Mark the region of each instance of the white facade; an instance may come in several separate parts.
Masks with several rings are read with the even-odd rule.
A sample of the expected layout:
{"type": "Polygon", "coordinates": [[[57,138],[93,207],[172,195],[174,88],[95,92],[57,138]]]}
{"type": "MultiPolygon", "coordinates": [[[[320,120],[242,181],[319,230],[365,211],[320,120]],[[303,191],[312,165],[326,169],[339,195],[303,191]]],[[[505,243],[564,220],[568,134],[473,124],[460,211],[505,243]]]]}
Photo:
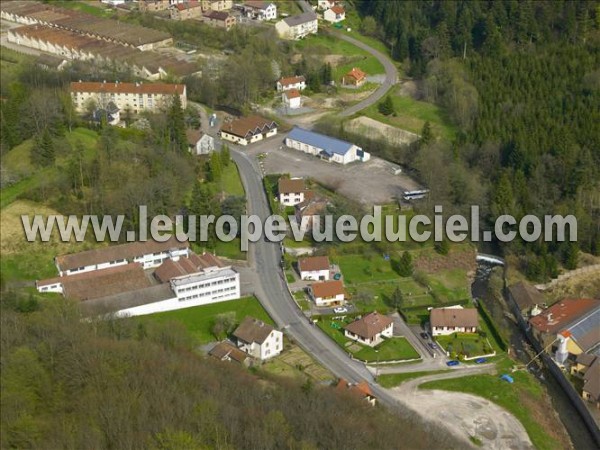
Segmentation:
{"type": "MultiPolygon", "coordinates": [[[[78,112],[85,112],[90,103],[94,103],[100,107],[103,107],[112,101],[118,107],[120,111],[130,110],[133,114],[137,114],[143,111],[155,111],[163,109],[167,107],[171,104],[175,92],[174,85],[168,85],[174,88],[168,92],[160,92],[149,89],[152,85],[145,86],[140,83],[131,84],[131,91],[125,91],[119,88],[125,85],[117,82],[115,83],[71,83],[71,97],[78,112]],[[92,85],[98,85],[95,87],[87,87],[92,85]]],[[[185,109],[187,104],[186,88],[184,84],[183,89],[183,93],[179,95],[182,108],[185,109]]]]}
{"type": "Polygon", "coordinates": [[[259,133],[247,136],[248,137],[241,137],[231,133],[221,130],[220,134],[222,139],[241,145],[248,145],[268,138],[273,136],[277,134],[277,127],[265,133],[259,133]]]}
{"type": "Polygon", "coordinates": [[[170,280],[171,288],[180,302],[192,301],[198,304],[206,304],[235,299],[240,298],[240,288],[239,273],[228,267],[226,268],[210,268],[196,274],[186,275],[174,278],[170,280]]]}
{"type": "Polygon", "coordinates": [[[342,21],[345,20],[345,12],[342,8],[340,13],[335,11],[336,8],[331,8],[327,10],[326,10],[323,15],[324,20],[331,23],[337,23],[342,21]]]}
{"type": "Polygon", "coordinates": [[[282,20],[276,23],[275,27],[277,32],[281,38],[291,40],[297,40],[305,37],[311,34],[316,34],[318,31],[318,21],[315,15],[314,20],[310,20],[305,22],[293,25],[289,25],[286,20],[282,20]]]}
{"type": "Polygon", "coordinates": [[[304,90],[306,87],[306,83],[304,79],[293,83],[289,83],[283,84],[282,83],[280,79],[277,83],[277,91],[281,92],[296,89],[300,91],[304,90]]]}
{"type": "Polygon", "coordinates": [[[208,154],[214,150],[214,138],[207,134],[203,134],[197,142],[194,147],[194,153],[192,154],[199,155],[208,154]]]}
{"type": "MultiPolygon", "coordinates": [[[[351,145],[344,153],[332,153],[330,157],[324,158],[343,165],[357,161],[365,162],[370,159],[370,154],[364,151],[359,147],[355,145],[351,145]]],[[[285,140],[285,145],[290,148],[297,150],[313,155],[322,157],[322,152],[326,149],[313,145],[288,137],[285,140]]]]}
{"type": "Polygon", "coordinates": [[[255,358],[262,360],[267,360],[280,354],[283,349],[283,333],[277,330],[272,330],[268,337],[261,343],[253,342],[249,343],[240,341],[238,339],[238,347],[245,352],[255,358]]]}
{"type": "Polygon", "coordinates": [[[297,109],[301,107],[301,96],[292,97],[290,98],[285,91],[282,95],[282,100],[284,105],[288,108],[293,109],[297,109]]]}
{"type": "Polygon", "coordinates": [[[316,306],[325,307],[335,305],[340,305],[345,303],[345,297],[343,293],[338,294],[334,296],[326,297],[318,297],[314,295],[315,294],[310,291],[316,306]]]}
{"type": "Polygon", "coordinates": [[[439,327],[432,327],[431,334],[432,332],[432,336],[449,335],[455,333],[477,333],[477,327],[464,327],[458,326],[454,327],[450,326],[441,326],[439,327]]]}
{"type": "Polygon", "coordinates": [[[279,201],[281,205],[288,206],[295,206],[295,205],[303,202],[305,198],[305,191],[289,193],[279,193],[279,201]]]}
{"type": "Polygon", "coordinates": [[[300,275],[302,280],[310,280],[315,281],[319,280],[321,281],[325,281],[330,279],[330,269],[324,269],[322,270],[304,271],[300,271],[300,275]]]}
{"type": "Polygon", "coordinates": [[[125,0],[101,0],[101,3],[104,3],[113,6],[121,5],[125,3],[125,0]]]}
{"type": "Polygon", "coordinates": [[[264,8],[246,4],[245,7],[250,11],[249,14],[250,17],[256,20],[261,21],[275,20],[277,17],[277,6],[273,3],[268,3],[264,8]]]}
{"type": "Polygon", "coordinates": [[[370,339],[357,335],[347,330],[344,330],[347,338],[358,342],[371,347],[374,347],[378,345],[383,342],[383,338],[389,338],[393,337],[393,322],[381,332],[376,334],[375,336],[370,339]]]}
{"type": "Polygon", "coordinates": [[[318,0],[318,6],[317,4],[318,9],[322,10],[326,10],[330,8],[335,5],[335,2],[334,1],[326,0],[318,0]]]}

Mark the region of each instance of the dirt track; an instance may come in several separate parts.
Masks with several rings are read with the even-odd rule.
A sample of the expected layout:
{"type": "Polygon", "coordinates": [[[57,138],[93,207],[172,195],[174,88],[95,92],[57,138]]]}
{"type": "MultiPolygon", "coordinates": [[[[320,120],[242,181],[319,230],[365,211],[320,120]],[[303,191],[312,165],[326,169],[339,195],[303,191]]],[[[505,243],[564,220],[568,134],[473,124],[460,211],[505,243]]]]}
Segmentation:
{"type": "MultiPolygon", "coordinates": [[[[443,426],[458,437],[474,436],[481,440],[482,448],[498,450],[511,449],[530,449],[534,448],[522,424],[509,412],[497,405],[481,397],[469,394],[439,390],[419,389],[418,386],[429,381],[448,379],[464,375],[464,373],[452,371],[448,373],[427,376],[407,381],[399,386],[390,390],[398,400],[414,411],[443,426]]],[[[495,371],[494,366],[480,368],[481,373],[495,371]]]]}

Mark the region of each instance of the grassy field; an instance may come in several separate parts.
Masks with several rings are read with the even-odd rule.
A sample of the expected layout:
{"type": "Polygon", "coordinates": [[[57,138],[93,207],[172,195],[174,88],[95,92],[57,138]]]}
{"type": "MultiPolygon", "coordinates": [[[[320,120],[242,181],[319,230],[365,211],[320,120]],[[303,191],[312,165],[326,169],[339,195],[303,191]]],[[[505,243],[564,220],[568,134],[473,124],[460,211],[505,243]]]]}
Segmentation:
{"type": "MultiPolygon", "coordinates": [[[[538,417],[530,410],[530,405],[541,402],[543,394],[543,389],[534,377],[525,371],[518,371],[510,374],[514,379],[514,383],[510,384],[500,379],[498,375],[475,375],[454,379],[433,381],[423,384],[420,388],[431,389],[437,389],[470,393],[483,397],[505,408],[514,415],[524,426],[535,447],[539,449],[558,449],[562,446],[540,425],[538,417]]],[[[513,362],[506,358],[497,364],[500,373],[508,373],[513,362]]],[[[540,407],[535,413],[546,414],[547,410],[540,407]]]]}
{"type": "Polygon", "coordinates": [[[236,196],[244,196],[245,193],[236,164],[232,162],[227,166],[223,169],[222,178],[220,182],[220,188],[228,194],[236,196]]]}
{"type": "Polygon", "coordinates": [[[200,344],[206,343],[217,340],[211,331],[216,315],[232,312],[235,313],[236,321],[239,323],[245,316],[252,316],[270,324],[274,323],[255,297],[247,297],[241,299],[171,311],[133,318],[127,320],[134,320],[143,322],[150,321],[170,322],[175,321],[182,323],[196,340],[200,344]]]}
{"type": "Polygon", "coordinates": [[[345,350],[351,353],[358,359],[369,362],[373,362],[396,361],[414,359],[420,356],[405,338],[391,338],[386,340],[374,348],[359,344],[346,338],[344,335],[343,326],[355,320],[350,318],[345,320],[339,321],[323,320],[316,323],[322,330],[345,350]],[[334,324],[339,326],[339,329],[332,326],[334,324]]]}
{"type": "Polygon", "coordinates": [[[354,356],[359,359],[367,362],[390,361],[416,359],[420,357],[418,353],[405,338],[399,337],[395,337],[386,340],[377,346],[373,348],[364,345],[361,350],[354,352],[354,356]]]}
{"type": "Polygon", "coordinates": [[[430,103],[412,99],[411,97],[399,95],[397,91],[394,91],[390,94],[394,104],[396,113],[396,116],[385,116],[379,113],[377,103],[363,110],[363,114],[371,118],[396,127],[415,133],[420,134],[424,124],[427,120],[431,123],[433,132],[435,136],[439,136],[447,140],[452,140],[456,133],[456,128],[450,122],[445,112],[439,106],[430,103]]]}
{"type": "Polygon", "coordinates": [[[329,371],[318,364],[306,353],[300,347],[286,343],[284,349],[283,353],[271,359],[260,367],[260,370],[274,375],[299,379],[302,380],[311,379],[317,382],[324,383],[334,381],[334,376],[329,371]]]}
{"type": "Polygon", "coordinates": [[[452,354],[464,355],[467,357],[473,357],[480,356],[491,353],[494,350],[488,346],[487,340],[477,334],[469,333],[455,333],[445,336],[439,336],[435,338],[440,345],[444,349],[452,354]]]}
{"type": "Polygon", "coordinates": [[[299,41],[295,45],[297,50],[301,52],[306,52],[319,55],[339,55],[344,57],[333,69],[333,77],[335,81],[339,83],[341,81],[341,77],[353,67],[357,67],[363,70],[369,75],[381,74],[385,72],[382,64],[374,56],[350,43],[342,40],[331,35],[320,33],[299,41]]]}
{"type": "Polygon", "coordinates": [[[113,13],[110,9],[97,7],[93,6],[88,3],[76,1],[54,0],[51,3],[57,6],[74,10],[93,15],[99,17],[111,17],[113,13]]]}
{"type": "Polygon", "coordinates": [[[448,372],[450,370],[437,370],[433,371],[428,371],[410,372],[394,374],[382,374],[377,378],[377,382],[382,386],[386,388],[392,388],[397,386],[408,380],[426,376],[431,375],[448,372]]]}

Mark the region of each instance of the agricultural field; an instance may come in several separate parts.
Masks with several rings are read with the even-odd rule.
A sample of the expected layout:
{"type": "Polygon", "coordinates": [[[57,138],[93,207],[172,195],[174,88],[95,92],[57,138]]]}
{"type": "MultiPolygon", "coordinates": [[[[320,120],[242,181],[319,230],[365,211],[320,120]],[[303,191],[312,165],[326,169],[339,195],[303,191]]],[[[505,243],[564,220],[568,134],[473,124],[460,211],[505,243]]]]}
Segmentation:
{"type": "Polygon", "coordinates": [[[298,346],[286,342],[283,352],[260,366],[260,370],[267,373],[279,376],[288,377],[303,380],[309,379],[315,382],[322,383],[328,383],[334,381],[334,375],[314,361],[311,357],[298,346]]]}

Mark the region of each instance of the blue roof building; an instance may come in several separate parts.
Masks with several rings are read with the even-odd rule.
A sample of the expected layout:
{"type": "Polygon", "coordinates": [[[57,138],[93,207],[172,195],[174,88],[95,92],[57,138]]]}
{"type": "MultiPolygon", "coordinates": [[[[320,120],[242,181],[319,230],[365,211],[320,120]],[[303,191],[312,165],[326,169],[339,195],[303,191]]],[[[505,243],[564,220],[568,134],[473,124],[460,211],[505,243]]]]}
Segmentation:
{"type": "Polygon", "coordinates": [[[323,159],[340,163],[345,164],[356,161],[366,161],[370,159],[369,153],[365,152],[359,147],[352,143],[328,136],[298,127],[295,127],[287,136],[285,140],[286,146],[298,150],[321,157],[323,159]]]}

